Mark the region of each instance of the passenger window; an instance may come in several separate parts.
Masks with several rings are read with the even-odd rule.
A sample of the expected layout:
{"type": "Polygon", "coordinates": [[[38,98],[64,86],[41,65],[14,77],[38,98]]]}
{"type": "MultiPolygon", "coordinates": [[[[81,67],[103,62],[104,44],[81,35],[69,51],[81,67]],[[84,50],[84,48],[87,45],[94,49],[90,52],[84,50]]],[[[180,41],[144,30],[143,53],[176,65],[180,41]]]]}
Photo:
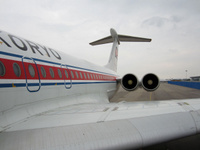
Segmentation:
{"type": "Polygon", "coordinates": [[[46,72],[44,68],[45,67],[41,67],[41,73],[44,78],[46,78],[46,72]]]}
{"type": "Polygon", "coordinates": [[[4,64],[0,61],[0,76],[4,76],[5,74],[5,68],[4,64]]]}
{"type": "Polygon", "coordinates": [[[54,72],[52,68],[49,69],[51,77],[54,78],[54,72]]]}
{"type": "Polygon", "coordinates": [[[78,74],[79,73],[75,72],[77,78],[79,78],[78,74]]]}
{"type": "Polygon", "coordinates": [[[68,74],[66,69],[65,71],[65,75],[67,79],[68,78],[68,74]]]}
{"type": "Polygon", "coordinates": [[[85,72],[84,75],[85,79],[87,79],[85,72]]]}
{"type": "Polygon", "coordinates": [[[95,74],[93,74],[94,78],[95,80],[95,74]]]}
{"type": "Polygon", "coordinates": [[[81,71],[80,74],[81,80],[83,77],[81,71]]]}
{"type": "Polygon", "coordinates": [[[29,68],[29,73],[31,76],[32,77],[36,76],[35,75],[35,71],[32,65],[30,64],[29,63],[28,70],[29,68]]]}
{"type": "Polygon", "coordinates": [[[92,73],[91,75],[90,73],[91,79],[93,79],[92,73]]]}
{"type": "Polygon", "coordinates": [[[60,78],[62,78],[62,74],[59,68],[58,70],[58,74],[60,78]]]}
{"type": "Polygon", "coordinates": [[[98,75],[96,75],[97,80],[98,79],[98,75]]]}
{"type": "Polygon", "coordinates": [[[89,73],[87,73],[88,79],[90,79],[89,73]]]}
{"type": "Polygon", "coordinates": [[[71,73],[72,78],[74,78],[74,75],[72,70],[71,73]]]}
{"type": "Polygon", "coordinates": [[[19,77],[21,76],[21,70],[18,64],[16,63],[13,64],[13,69],[16,76],[19,77]]]}

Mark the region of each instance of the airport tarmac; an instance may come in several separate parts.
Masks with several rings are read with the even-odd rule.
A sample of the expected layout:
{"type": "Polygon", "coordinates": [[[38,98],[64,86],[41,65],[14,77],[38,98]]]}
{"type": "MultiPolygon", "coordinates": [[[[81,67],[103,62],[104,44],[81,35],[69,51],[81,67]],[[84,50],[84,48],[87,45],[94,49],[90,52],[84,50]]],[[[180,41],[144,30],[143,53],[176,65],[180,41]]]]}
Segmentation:
{"type": "Polygon", "coordinates": [[[143,88],[139,88],[132,92],[126,91],[120,86],[119,89],[115,95],[110,101],[112,102],[127,101],[143,101],[160,100],[164,100],[183,99],[187,99],[196,98],[200,98],[200,90],[174,85],[166,83],[161,83],[159,87],[156,91],[150,92],[145,91],[143,88]]]}
{"type": "MultiPolygon", "coordinates": [[[[170,84],[166,83],[161,83],[159,87],[156,91],[152,92],[148,92],[143,89],[144,88],[138,88],[137,90],[130,92],[124,90],[121,86],[115,95],[110,101],[112,102],[129,101],[147,101],[166,100],[181,99],[185,99],[200,98],[200,90],[184,87],[170,84]]],[[[188,137],[176,140],[151,146],[150,146],[139,150],[186,150],[190,149],[195,150],[200,150],[200,134],[197,135],[188,137]]]]}

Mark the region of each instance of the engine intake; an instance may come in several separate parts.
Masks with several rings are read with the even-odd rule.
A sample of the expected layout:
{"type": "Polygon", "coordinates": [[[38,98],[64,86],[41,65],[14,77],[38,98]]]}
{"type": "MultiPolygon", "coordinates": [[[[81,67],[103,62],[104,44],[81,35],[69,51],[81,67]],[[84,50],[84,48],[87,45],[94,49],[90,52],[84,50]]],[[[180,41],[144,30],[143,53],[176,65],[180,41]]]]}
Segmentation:
{"type": "Polygon", "coordinates": [[[121,84],[124,89],[128,91],[132,91],[136,89],[138,86],[138,80],[136,76],[132,74],[127,74],[124,76],[123,77],[121,80],[121,84]]]}
{"type": "Polygon", "coordinates": [[[150,74],[146,74],[143,78],[142,81],[142,85],[145,90],[148,91],[154,91],[159,87],[160,83],[159,84],[159,79],[155,74],[149,73],[150,74]]]}

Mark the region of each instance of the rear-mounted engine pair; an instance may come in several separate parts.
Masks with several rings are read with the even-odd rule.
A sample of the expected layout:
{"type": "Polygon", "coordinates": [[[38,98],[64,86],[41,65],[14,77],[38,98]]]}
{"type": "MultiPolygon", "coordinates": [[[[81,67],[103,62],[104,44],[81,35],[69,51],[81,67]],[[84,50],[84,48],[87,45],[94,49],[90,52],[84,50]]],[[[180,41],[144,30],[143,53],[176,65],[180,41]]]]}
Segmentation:
{"type": "Polygon", "coordinates": [[[121,80],[121,84],[124,89],[128,91],[132,91],[137,89],[137,88],[141,86],[147,91],[154,91],[158,88],[160,84],[159,82],[159,78],[155,75],[151,73],[148,74],[147,74],[142,78],[141,82],[139,82],[136,76],[132,74],[126,74],[121,80]]]}

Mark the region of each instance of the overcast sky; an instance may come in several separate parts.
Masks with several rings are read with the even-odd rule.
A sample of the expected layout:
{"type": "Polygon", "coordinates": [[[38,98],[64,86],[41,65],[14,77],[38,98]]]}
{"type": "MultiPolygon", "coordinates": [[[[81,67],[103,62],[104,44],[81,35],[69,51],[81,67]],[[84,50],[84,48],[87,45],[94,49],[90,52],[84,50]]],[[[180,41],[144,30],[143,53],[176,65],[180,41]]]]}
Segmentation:
{"type": "Polygon", "coordinates": [[[63,51],[67,53],[100,65],[104,65],[107,63],[112,45],[108,44],[93,47],[89,45],[90,42],[110,35],[110,28],[113,28],[120,34],[152,38],[152,43],[121,43],[119,50],[118,72],[121,76],[127,73],[133,73],[140,79],[147,73],[152,72],[158,75],[161,79],[178,78],[185,78],[187,69],[187,77],[200,75],[200,0],[169,0],[165,1],[157,0],[16,0],[0,0],[0,29],[55,49],[59,51],[63,51]]]}

